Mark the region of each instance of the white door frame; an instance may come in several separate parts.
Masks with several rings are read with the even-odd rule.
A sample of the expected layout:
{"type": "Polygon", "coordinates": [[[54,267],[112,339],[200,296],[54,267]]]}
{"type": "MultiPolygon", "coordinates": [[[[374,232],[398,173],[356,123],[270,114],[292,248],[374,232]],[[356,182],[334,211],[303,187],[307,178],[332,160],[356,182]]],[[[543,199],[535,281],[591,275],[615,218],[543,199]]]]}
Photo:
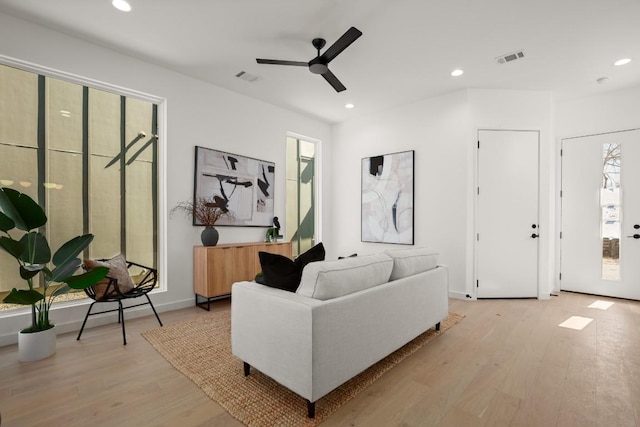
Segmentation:
{"type": "MultiPolygon", "coordinates": [[[[479,204],[478,200],[479,174],[479,166],[478,145],[481,131],[487,131],[531,132],[536,132],[538,139],[538,210],[537,214],[539,222],[538,225],[542,222],[540,196],[541,198],[541,180],[540,159],[541,141],[540,137],[541,131],[538,129],[506,129],[484,128],[477,128],[475,141],[473,141],[474,164],[473,209],[474,216],[473,227],[473,272],[472,293],[467,296],[476,301],[478,297],[478,289],[477,285],[478,281],[478,242],[477,238],[479,227],[479,204]]],[[[541,299],[541,279],[540,256],[540,246],[545,239],[540,239],[538,245],[538,257],[537,294],[537,299],[541,299]]],[[[542,233],[549,233],[549,230],[543,230],[542,233]]]]}

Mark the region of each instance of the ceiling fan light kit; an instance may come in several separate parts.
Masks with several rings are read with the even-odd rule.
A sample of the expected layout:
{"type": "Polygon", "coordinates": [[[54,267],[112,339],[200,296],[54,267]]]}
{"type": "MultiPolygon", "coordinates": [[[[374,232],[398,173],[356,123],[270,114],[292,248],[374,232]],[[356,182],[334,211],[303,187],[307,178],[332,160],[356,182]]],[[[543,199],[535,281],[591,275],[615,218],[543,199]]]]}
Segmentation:
{"type": "Polygon", "coordinates": [[[326,44],[326,40],[321,38],[316,38],[312,40],[312,45],[317,49],[317,56],[308,62],[266,59],[256,59],[257,63],[261,64],[299,66],[307,66],[312,73],[321,75],[338,93],[347,89],[332,72],[328,69],[328,64],[344,50],[362,35],[362,32],[352,26],[332,45],[321,55],[320,51],[326,44]]]}

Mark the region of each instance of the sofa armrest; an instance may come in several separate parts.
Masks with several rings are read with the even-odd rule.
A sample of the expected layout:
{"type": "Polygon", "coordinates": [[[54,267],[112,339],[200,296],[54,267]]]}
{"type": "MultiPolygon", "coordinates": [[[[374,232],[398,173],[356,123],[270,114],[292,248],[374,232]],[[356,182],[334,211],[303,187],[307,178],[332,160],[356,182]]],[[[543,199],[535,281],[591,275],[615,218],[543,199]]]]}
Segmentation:
{"type": "Polygon", "coordinates": [[[311,399],[312,353],[312,309],[323,302],[286,291],[272,288],[252,282],[237,282],[232,285],[231,312],[231,332],[232,354],[269,376],[276,379],[283,385],[307,399],[311,399]]]}

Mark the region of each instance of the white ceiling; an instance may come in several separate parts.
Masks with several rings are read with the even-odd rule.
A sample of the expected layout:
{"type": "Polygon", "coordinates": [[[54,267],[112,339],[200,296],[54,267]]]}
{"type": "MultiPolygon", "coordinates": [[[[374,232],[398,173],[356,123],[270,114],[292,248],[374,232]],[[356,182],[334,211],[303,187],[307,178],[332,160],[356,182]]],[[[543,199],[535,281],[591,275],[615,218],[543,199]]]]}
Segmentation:
{"type": "Polygon", "coordinates": [[[464,88],[515,89],[552,91],[558,100],[640,85],[640,0],[218,0],[130,0],[133,10],[129,13],[118,12],[108,0],[0,0],[0,12],[23,18],[264,101],[335,123],[363,113],[378,111],[464,88]],[[357,27],[364,34],[329,64],[330,68],[348,89],[338,94],[321,76],[312,74],[306,68],[256,64],[255,57],[307,61],[317,54],[310,41],[317,37],[326,38],[328,47],[351,26],[357,27]],[[525,51],[525,59],[501,65],[497,64],[495,57],[520,49],[525,51]],[[234,76],[241,71],[260,76],[260,80],[251,84],[234,76]],[[614,67],[612,62],[625,56],[635,60],[626,66],[614,67]],[[460,78],[450,77],[450,71],[460,67],[466,72],[460,78]],[[357,107],[349,111],[343,107],[349,101],[357,107]],[[599,77],[609,77],[607,84],[596,83],[599,77]]]}

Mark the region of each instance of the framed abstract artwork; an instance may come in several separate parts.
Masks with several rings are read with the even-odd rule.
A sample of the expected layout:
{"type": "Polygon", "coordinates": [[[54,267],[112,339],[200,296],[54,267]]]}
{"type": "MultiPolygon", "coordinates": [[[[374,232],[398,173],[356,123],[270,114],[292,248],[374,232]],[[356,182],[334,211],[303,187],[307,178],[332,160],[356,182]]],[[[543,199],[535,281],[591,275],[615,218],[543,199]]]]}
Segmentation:
{"type": "Polygon", "coordinates": [[[361,180],[361,241],[366,242],[372,242],[414,245],[414,150],[371,157],[362,159],[361,180]]]}
{"type": "MultiPolygon", "coordinates": [[[[228,211],[228,215],[224,216],[217,221],[215,225],[244,226],[271,226],[274,214],[274,187],[275,163],[202,147],[196,146],[195,155],[194,201],[201,197],[211,200],[218,206],[228,211]]],[[[194,225],[202,225],[197,223],[194,217],[194,225]]]]}

